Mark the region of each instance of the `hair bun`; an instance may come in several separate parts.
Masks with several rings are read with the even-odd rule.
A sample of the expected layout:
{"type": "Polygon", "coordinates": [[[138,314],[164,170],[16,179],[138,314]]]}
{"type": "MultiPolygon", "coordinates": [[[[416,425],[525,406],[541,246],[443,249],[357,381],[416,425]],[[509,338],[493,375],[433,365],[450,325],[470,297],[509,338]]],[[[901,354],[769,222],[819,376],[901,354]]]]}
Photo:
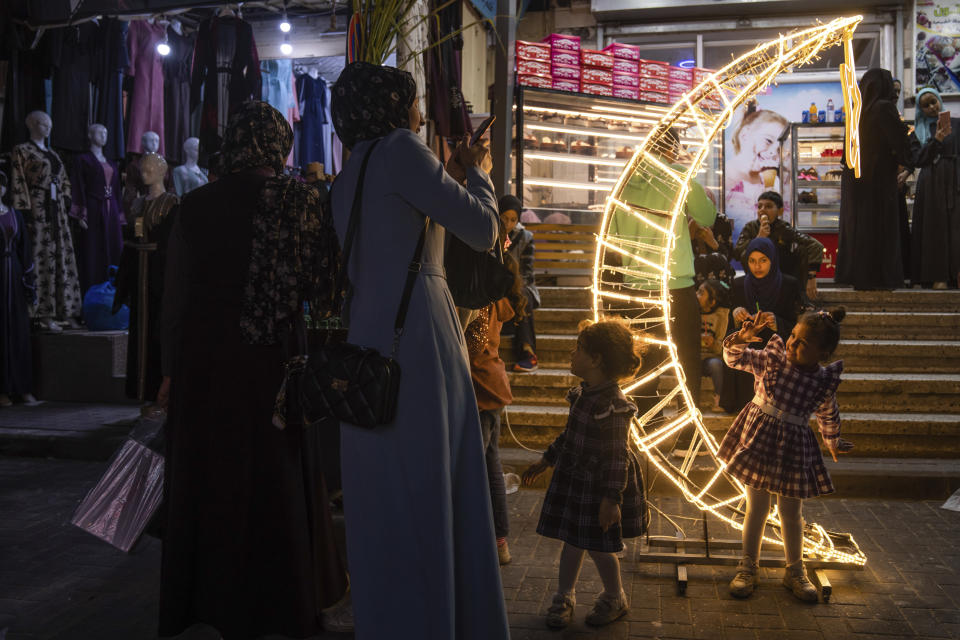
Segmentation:
{"type": "Polygon", "coordinates": [[[832,309],[828,312],[829,316],[838,324],[842,322],[846,316],[846,311],[844,307],[840,306],[832,309]]]}

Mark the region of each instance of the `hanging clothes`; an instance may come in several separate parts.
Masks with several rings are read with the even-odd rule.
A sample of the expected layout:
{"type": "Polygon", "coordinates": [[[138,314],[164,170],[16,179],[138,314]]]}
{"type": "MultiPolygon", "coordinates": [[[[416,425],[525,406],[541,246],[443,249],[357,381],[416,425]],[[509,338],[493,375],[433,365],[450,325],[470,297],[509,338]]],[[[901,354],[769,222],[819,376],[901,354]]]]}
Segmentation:
{"type": "Polygon", "coordinates": [[[93,122],[104,125],[109,133],[107,141],[103,148],[103,155],[114,162],[123,159],[125,152],[125,137],[123,115],[123,98],[122,91],[123,73],[129,63],[126,42],[128,26],[127,22],[111,18],[104,18],[100,26],[93,58],[91,80],[93,91],[93,122]]]}
{"type": "Polygon", "coordinates": [[[430,44],[436,43],[449,34],[457,34],[430,48],[426,53],[429,70],[428,76],[431,86],[430,118],[435,122],[437,135],[458,139],[466,133],[472,132],[468,109],[462,91],[462,80],[461,61],[463,45],[463,38],[458,32],[462,26],[462,3],[452,3],[437,12],[436,19],[430,21],[430,44]]]}
{"type": "Polygon", "coordinates": [[[42,38],[36,49],[30,49],[35,33],[25,27],[8,22],[5,29],[0,34],[0,60],[8,60],[7,84],[3,108],[3,124],[0,133],[0,148],[6,149],[29,140],[29,133],[25,124],[26,118],[29,113],[36,110],[46,111],[45,78],[49,75],[50,63],[49,38],[42,38]]]}
{"type": "Polygon", "coordinates": [[[30,232],[37,283],[38,300],[32,314],[36,317],[63,320],[80,316],[81,304],[78,276],[68,215],[71,199],[71,186],[63,162],[53,150],[41,148],[32,141],[14,147],[11,153],[11,177],[13,206],[22,212],[30,232]]]}
{"type": "Polygon", "coordinates": [[[308,74],[303,74],[297,77],[296,89],[300,104],[301,121],[299,143],[298,163],[302,166],[306,166],[310,162],[325,162],[325,170],[329,166],[326,162],[325,151],[329,146],[329,142],[324,137],[324,125],[329,125],[332,120],[328,117],[329,111],[329,93],[326,81],[321,77],[314,78],[308,74]]]}
{"type": "Polygon", "coordinates": [[[33,392],[30,321],[28,306],[35,294],[33,260],[29,234],[21,214],[15,210],[0,204],[0,393],[23,395],[33,392]]]}
{"type": "Polygon", "coordinates": [[[85,293],[90,286],[104,282],[109,278],[108,266],[118,265],[123,247],[123,235],[122,228],[126,221],[119,202],[120,188],[119,170],[113,161],[102,163],[89,151],[77,156],[71,182],[73,189],[73,207],[79,218],[86,222],[88,228],[78,230],[77,259],[81,292],[85,293]]]}
{"type": "Polygon", "coordinates": [[[202,156],[218,150],[229,118],[242,103],[261,96],[260,66],[252,29],[248,23],[234,16],[215,16],[204,21],[200,26],[195,46],[191,82],[191,108],[203,103],[199,135],[202,156]]]}
{"type": "MultiPolygon", "coordinates": [[[[286,119],[293,130],[295,123],[300,121],[300,113],[298,95],[295,85],[296,81],[293,72],[293,61],[288,59],[262,61],[260,65],[262,84],[262,100],[268,103],[279,111],[286,119]]],[[[295,165],[294,152],[292,149],[285,163],[290,166],[295,165]]]]}
{"type": "Polygon", "coordinates": [[[50,137],[51,145],[57,148],[77,152],[87,149],[87,129],[92,122],[93,113],[91,83],[100,28],[91,21],[80,25],[52,30],[50,43],[54,70],[52,81],[53,88],[50,115],[54,125],[50,137]]]}
{"type": "Polygon", "coordinates": [[[166,151],[165,158],[178,164],[185,160],[182,148],[184,141],[194,133],[191,127],[190,84],[191,67],[196,37],[189,35],[181,35],[171,28],[168,32],[168,43],[172,51],[163,59],[164,85],[164,104],[166,151]]]}
{"type": "Polygon", "coordinates": [[[133,90],[128,102],[128,122],[127,151],[133,153],[140,152],[140,139],[145,132],[152,131],[158,134],[160,139],[158,153],[165,156],[164,95],[164,82],[162,58],[156,51],[156,44],[164,38],[166,28],[160,24],[141,21],[132,21],[129,27],[127,44],[129,59],[127,73],[134,81],[133,90]]]}

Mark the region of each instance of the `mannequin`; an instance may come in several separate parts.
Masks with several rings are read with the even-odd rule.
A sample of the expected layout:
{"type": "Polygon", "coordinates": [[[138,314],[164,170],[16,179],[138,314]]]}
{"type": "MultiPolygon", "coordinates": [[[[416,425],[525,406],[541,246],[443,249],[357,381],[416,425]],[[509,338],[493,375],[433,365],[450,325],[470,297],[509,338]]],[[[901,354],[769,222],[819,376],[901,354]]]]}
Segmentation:
{"type": "MultiPolygon", "coordinates": [[[[144,194],[146,188],[141,173],[140,167],[141,159],[145,154],[158,153],[160,139],[158,133],[151,131],[147,131],[141,134],[140,145],[141,152],[135,156],[127,163],[122,198],[123,212],[129,216],[134,200],[139,196],[144,194]]],[[[164,180],[168,191],[172,190],[172,181],[169,175],[164,180]]]]}
{"type": "Polygon", "coordinates": [[[181,198],[190,191],[208,183],[207,171],[198,166],[199,150],[199,139],[195,137],[185,139],[183,146],[183,151],[186,162],[173,170],[173,180],[176,194],[181,198]]]}
{"type": "Polygon", "coordinates": [[[167,164],[163,157],[151,152],[141,157],[140,167],[146,193],[134,201],[125,234],[126,239],[117,280],[117,290],[114,301],[115,311],[123,304],[129,304],[131,314],[127,358],[126,394],[142,400],[156,397],[161,381],[160,338],[160,324],[167,242],[178,208],[179,198],[165,190],[164,179],[168,172],[167,164]]]}
{"type": "Polygon", "coordinates": [[[23,212],[32,242],[33,261],[37,280],[37,302],[31,312],[44,329],[57,332],[63,330],[57,321],[67,321],[79,327],[75,320],[80,314],[82,304],[68,213],[71,208],[71,184],[60,156],[46,146],[46,139],[52,128],[52,121],[44,111],[33,111],[25,121],[30,134],[30,141],[16,146],[11,153],[13,207],[23,212]]]}
{"type": "Polygon", "coordinates": [[[108,280],[108,266],[118,265],[123,247],[122,226],[126,223],[118,200],[120,189],[119,173],[116,164],[104,157],[103,148],[107,141],[108,131],[103,125],[93,124],[88,129],[89,151],[77,156],[73,173],[74,201],[70,214],[79,224],[77,251],[81,291],[86,292],[89,287],[108,280]]]}
{"type": "Polygon", "coordinates": [[[36,404],[36,399],[32,395],[32,372],[30,322],[28,303],[35,295],[32,265],[33,259],[28,232],[21,214],[7,205],[8,176],[0,170],[0,408],[12,405],[11,394],[19,396],[26,405],[36,404]]]}

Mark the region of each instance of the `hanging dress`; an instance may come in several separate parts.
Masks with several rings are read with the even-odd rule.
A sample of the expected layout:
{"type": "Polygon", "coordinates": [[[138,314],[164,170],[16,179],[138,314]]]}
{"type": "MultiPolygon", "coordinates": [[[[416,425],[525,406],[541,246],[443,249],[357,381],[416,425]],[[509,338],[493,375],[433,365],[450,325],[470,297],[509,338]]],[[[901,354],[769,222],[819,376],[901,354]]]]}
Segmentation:
{"type": "Polygon", "coordinates": [[[74,194],[74,209],[87,224],[87,228],[78,231],[77,254],[81,292],[85,293],[90,286],[104,282],[108,279],[108,266],[118,265],[123,247],[122,229],[125,219],[119,203],[120,189],[119,172],[114,162],[102,163],[89,151],[76,157],[72,183],[74,194]]]}
{"type": "Polygon", "coordinates": [[[28,306],[35,294],[33,260],[29,236],[22,215],[14,209],[0,205],[0,393],[22,395],[33,392],[30,323],[28,306]]]}
{"type": "Polygon", "coordinates": [[[128,122],[127,151],[133,153],[140,152],[141,138],[145,132],[150,131],[157,133],[160,141],[158,151],[160,155],[165,155],[164,84],[162,57],[156,51],[156,44],[164,38],[165,27],[142,20],[130,22],[128,34],[128,49],[129,61],[127,75],[133,78],[134,86],[128,102],[128,122]]]}

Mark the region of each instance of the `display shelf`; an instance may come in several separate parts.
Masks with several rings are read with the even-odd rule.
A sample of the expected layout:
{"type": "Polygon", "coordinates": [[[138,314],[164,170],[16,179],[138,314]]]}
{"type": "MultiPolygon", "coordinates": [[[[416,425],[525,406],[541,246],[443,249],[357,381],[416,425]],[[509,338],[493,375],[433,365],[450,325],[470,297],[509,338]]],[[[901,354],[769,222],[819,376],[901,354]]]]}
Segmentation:
{"type": "Polygon", "coordinates": [[[803,190],[806,188],[828,188],[833,189],[841,187],[841,181],[815,180],[799,180],[797,186],[799,190],[803,190]]]}
{"type": "Polygon", "coordinates": [[[781,160],[780,171],[784,200],[789,203],[789,214],[784,216],[796,227],[807,232],[834,233],[838,231],[841,180],[798,180],[798,173],[806,168],[815,167],[824,172],[820,167],[843,168],[843,159],[837,156],[822,157],[819,152],[825,149],[838,149],[844,146],[844,125],[840,123],[827,123],[809,124],[795,123],[788,126],[780,138],[781,150],[781,160]],[[799,196],[801,192],[813,192],[817,194],[818,203],[802,203],[799,196]]]}
{"type": "Polygon", "coordinates": [[[833,211],[837,212],[841,209],[839,203],[833,204],[819,204],[797,203],[794,209],[795,212],[809,211],[814,212],[818,212],[833,211]]]}
{"type": "Polygon", "coordinates": [[[797,157],[796,160],[801,165],[829,165],[842,166],[842,159],[838,158],[837,159],[815,158],[809,158],[797,157]]]}

